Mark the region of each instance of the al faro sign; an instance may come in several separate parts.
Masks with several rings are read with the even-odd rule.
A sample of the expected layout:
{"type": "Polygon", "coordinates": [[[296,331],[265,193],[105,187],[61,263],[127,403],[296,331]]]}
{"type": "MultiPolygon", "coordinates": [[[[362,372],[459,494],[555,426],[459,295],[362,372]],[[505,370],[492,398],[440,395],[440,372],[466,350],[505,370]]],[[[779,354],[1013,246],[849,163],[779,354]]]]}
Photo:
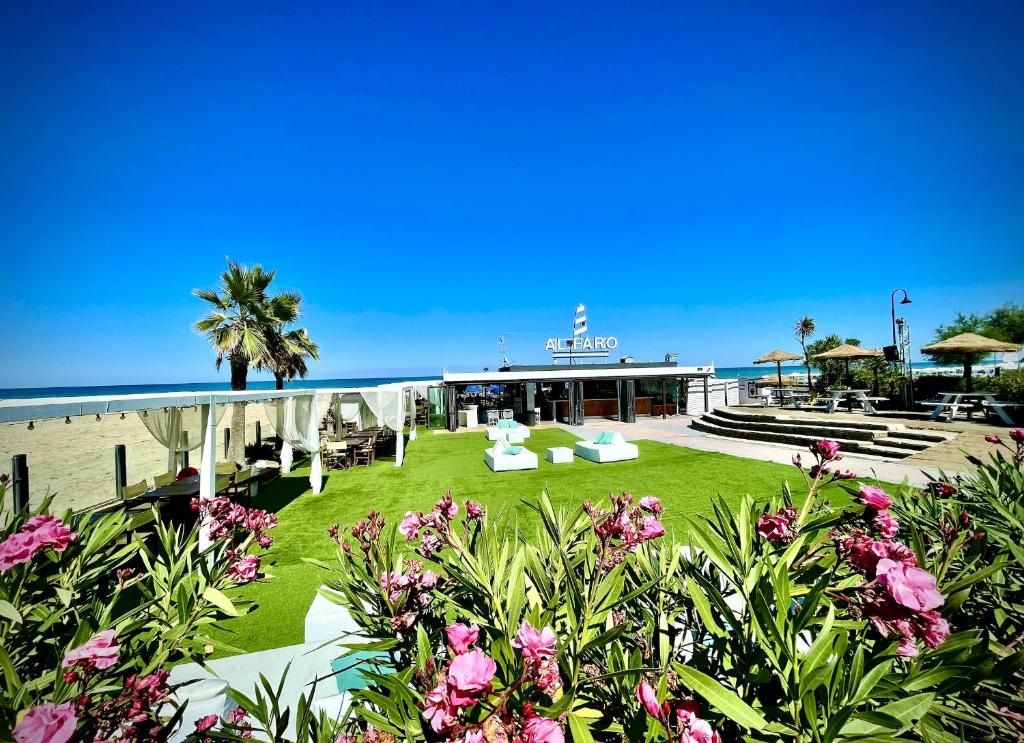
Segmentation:
{"type": "Polygon", "coordinates": [[[589,336],[586,312],[584,304],[579,304],[575,311],[572,334],[572,338],[548,338],[544,350],[551,351],[553,360],[569,359],[571,364],[573,359],[587,358],[607,358],[610,351],[616,349],[620,343],[616,336],[589,336]]]}

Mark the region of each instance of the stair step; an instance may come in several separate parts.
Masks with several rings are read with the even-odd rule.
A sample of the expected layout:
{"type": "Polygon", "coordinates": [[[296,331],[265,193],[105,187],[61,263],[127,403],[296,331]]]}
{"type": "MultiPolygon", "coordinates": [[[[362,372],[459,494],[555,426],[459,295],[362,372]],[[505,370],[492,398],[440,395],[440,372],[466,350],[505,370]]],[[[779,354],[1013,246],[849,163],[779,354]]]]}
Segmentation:
{"type": "Polygon", "coordinates": [[[769,421],[741,421],[719,415],[717,411],[703,416],[706,420],[720,426],[745,430],[757,430],[797,434],[811,436],[818,438],[845,439],[868,441],[872,441],[885,435],[885,431],[864,430],[848,428],[836,428],[829,426],[827,421],[822,425],[808,424],[802,421],[781,420],[775,419],[769,421]]]}
{"type": "Polygon", "coordinates": [[[740,412],[734,409],[718,407],[713,410],[713,414],[742,422],[773,422],[784,421],[799,425],[811,425],[832,428],[868,430],[885,432],[890,430],[890,425],[871,421],[851,421],[835,418],[812,418],[781,416],[754,413],[740,412]]]}
{"type": "Polygon", "coordinates": [[[929,448],[930,444],[925,442],[910,440],[906,440],[890,436],[881,438],[875,440],[875,444],[885,447],[904,449],[914,452],[922,451],[929,448]]]}
{"type": "Polygon", "coordinates": [[[954,434],[939,432],[929,432],[917,430],[902,429],[894,434],[890,434],[890,437],[896,435],[900,438],[935,443],[943,443],[956,437],[954,434]]]}
{"type": "MultiPolygon", "coordinates": [[[[698,431],[730,438],[803,446],[807,446],[821,439],[821,436],[768,431],[751,428],[741,429],[722,426],[701,417],[691,421],[691,427],[698,431]]],[[[839,443],[841,452],[875,454],[894,459],[904,458],[914,452],[904,449],[892,449],[879,446],[872,441],[832,439],[839,443]]]]}

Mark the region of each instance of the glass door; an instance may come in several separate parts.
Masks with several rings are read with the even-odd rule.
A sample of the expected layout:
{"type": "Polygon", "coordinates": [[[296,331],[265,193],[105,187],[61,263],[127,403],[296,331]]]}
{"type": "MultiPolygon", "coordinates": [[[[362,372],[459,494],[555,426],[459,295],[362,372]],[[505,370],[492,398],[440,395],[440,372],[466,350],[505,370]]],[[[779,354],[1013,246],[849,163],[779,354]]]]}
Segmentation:
{"type": "Polygon", "coordinates": [[[446,415],[444,389],[442,386],[430,386],[427,391],[427,420],[426,427],[429,429],[438,429],[445,428],[446,424],[446,415]]]}

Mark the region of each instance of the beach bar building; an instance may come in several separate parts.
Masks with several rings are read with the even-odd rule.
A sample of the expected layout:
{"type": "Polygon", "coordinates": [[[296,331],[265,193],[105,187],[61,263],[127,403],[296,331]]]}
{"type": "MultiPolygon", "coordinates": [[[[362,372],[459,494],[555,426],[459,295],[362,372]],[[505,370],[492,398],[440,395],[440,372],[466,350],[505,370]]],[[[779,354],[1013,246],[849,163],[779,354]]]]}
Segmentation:
{"type": "Polygon", "coordinates": [[[497,417],[511,418],[528,425],[543,421],[553,421],[582,426],[586,418],[605,418],[632,423],[640,416],[665,417],[687,413],[687,400],[694,394],[701,396],[704,410],[711,408],[709,379],[714,376],[714,366],[681,367],[674,361],[640,363],[625,361],[618,363],[566,365],[507,366],[494,371],[462,372],[444,372],[442,387],[431,387],[428,393],[434,426],[440,427],[437,413],[443,410],[443,426],[452,431],[461,427],[471,427],[497,417]]]}

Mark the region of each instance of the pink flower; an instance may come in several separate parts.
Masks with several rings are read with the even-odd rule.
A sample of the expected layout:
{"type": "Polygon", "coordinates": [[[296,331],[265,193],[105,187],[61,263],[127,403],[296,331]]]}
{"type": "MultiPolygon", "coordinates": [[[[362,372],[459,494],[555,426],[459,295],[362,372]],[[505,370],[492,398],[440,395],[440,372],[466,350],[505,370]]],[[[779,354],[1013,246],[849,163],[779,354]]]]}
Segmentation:
{"type": "Polygon", "coordinates": [[[836,460],[840,448],[838,443],[832,440],[824,439],[813,443],[808,447],[812,454],[818,457],[823,461],[829,461],[836,460]]]}
{"type": "Polygon", "coordinates": [[[259,556],[251,555],[237,560],[228,567],[228,576],[233,579],[236,583],[247,583],[256,579],[260,566],[261,561],[259,556]]]}
{"type": "Polygon", "coordinates": [[[30,518],[21,528],[21,532],[34,534],[42,547],[49,547],[58,552],[63,552],[67,547],[77,536],[63,521],[52,516],[46,515],[38,515],[30,518]]]}
{"type": "Polygon", "coordinates": [[[419,584],[421,588],[428,589],[432,589],[436,586],[437,580],[436,574],[429,570],[422,573],[419,579],[419,584]]]}
{"type": "Polygon", "coordinates": [[[476,703],[483,696],[489,693],[496,668],[495,662],[480,650],[476,649],[457,656],[451,663],[448,676],[449,700],[453,706],[460,707],[469,706],[476,703]]]}
{"type": "Polygon", "coordinates": [[[865,485],[860,488],[860,501],[869,508],[877,511],[881,511],[889,508],[892,504],[892,498],[885,493],[885,491],[878,487],[865,485]]]}
{"type": "Polygon", "coordinates": [[[873,524],[881,535],[886,538],[892,538],[899,532],[899,522],[886,510],[881,510],[876,513],[873,524]]]}
{"type": "Polygon", "coordinates": [[[452,497],[451,491],[447,491],[440,501],[435,505],[435,509],[444,520],[449,521],[453,520],[458,515],[458,508],[452,497]]]}
{"type": "Polygon", "coordinates": [[[443,682],[427,693],[424,715],[435,732],[441,733],[450,729],[456,722],[455,709],[450,702],[446,684],[443,682]]]}
{"type": "Polygon", "coordinates": [[[909,567],[889,559],[883,559],[878,562],[876,569],[876,578],[879,584],[883,586],[894,601],[916,612],[931,610],[943,604],[945,598],[936,590],[936,578],[925,570],[917,567],[909,567]]]}
{"type": "Polygon", "coordinates": [[[471,500],[466,500],[465,505],[467,517],[474,520],[482,519],[485,513],[485,510],[483,506],[471,500]]]}
{"type": "Polygon", "coordinates": [[[915,641],[912,637],[903,637],[900,641],[897,651],[897,654],[901,657],[913,658],[919,656],[919,649],[915,641]]]}
{"type": "Polygon", "coordinates": [[[664,512],[664,509],[659,499],[653,496],[644,496],[639,500],[638,504],[641,509],[653,514],[658,515],[664,512]]]}
{"type": "Polygon", "coordinates": [[[73,706],[70,702],[57,705],[47,702],[29,710],[13,730],[13,740],[17,743],[65,743],[73,738],[77,721],[73,706]]]}
{"type": "Polygon", "coordinates": [[[1024,443],[1024,428],[1016,428],[1010,430],[1009,434],[1012,440],[1017,443],[1024,443]]]}
{"type": "Polygon", "coordinates": [[[772,542],[780,541],[786,538],[789,524],[788,520],[782,516],[765,514],[758,520],[758,533],[765,539],[772,542]]]}
{"type": "Polygon", "coordinates": [[[993,444],[1000,444],[1001,440],[998,435],[991,434],[984,437],[986,442],[993,444]]]}
{"type": "Polygon", "coordinates": [[[217,723],[219,719],[217,714],[211,714],[201,718],[195,722],[195,730],[198,732],[205,732],[212,729],[217,723]]]}
{"type": "Polygon", "coordinates": [[[399,532],[408,540],[412,540],[418,537],[419,531],[423,524],[422,523],[421,515],[414,514],[413,512],[407,512],[399,526],[399,532]]]}
{"type": "Polygon", "coordinates": [[[478,640],[479,628],[475,622],[471,627],[461,623],[457,623],[447,627],[445,631],[447,636],[448,642],[452,650],[457,656],[467,652],[478,640]]]}
{"type": "Polygon", "coordinates": [[[662,708],[657,699],[656,694],[652,687],[646,681],[642,681],[638,684],[636,692],[638,699],[642,703],[649,715],[655,718],[660,718],[662,712],[662,708]]]}
{"type": "Polygon", "coordinates": [[[115,630],[105,630],[94,635],[86,642],[70,651],[66,654],[62,662],[62,668],[71,668],[77,665],[98,670],[103,670],[116,664],[120,645],[115,642],[115,630]]]}
{"type": "Polygon", "coordinates": [[[547,626],[540,632],[527,622],[524,622],[515,638],[511,643],[514,648],[520,649],[524,658],[528,661],[536,663],[555,657],[557,650],[557,639],[552,629],[547,626]]]}
{"type": "Polygon", "coordinates": [[[643,525],[640,532],[639,537],[641,541],[645,541],[661,537],[666,533],[663,524],[656,518],[652,516],[646,516],[643,520],[643,525]]]}
{"type": "Polygon", "coordinates": [[[428,533],[423,536],[421,543],[420,552],[424,557],[430,557],[435,553],[439,551],[443,548],[444,544],[438,536],[432,533],[428,533]]]}
{"type": "Polygon", "coordinates": [[[937,647],[943,643],[950,635],[950,628],[948,623],[938,612],[932,611],[923,612],[921,616],[925,623],[921,632],[921,638],[928,647],[933,648],[937,647]]]}
{"type": "Polygon", "coordinates": [[[802,466],[802,460],[801,455],[798,453],[792,456],[791,460],[793,465],[799,468],[803,467],[802,466]]]}
{"type": "Polygon", "coordinates": [[[560,726],[555,720],[543,717],[530,717],[526,722],[524,730],[526,743],[564,743],[564,735],[560,726]]]}
{"type": "Polygon", "coordinates": [[[484,733],[482,729],[475,730],[471,730],[466,732],[461,743],[485,743],[484,733]]]}
{"type": "Polygon", "coordinates": [[[228,722],[233,725],[240,726],[248,716],[248,713],[244,707],[237,707],[229,713],[227,717],[228,722]]]}
{"type": "Polygon", "coordinates": [[[39,541],[33,532],[18,532],[11,535],[0,544],[0,572],[6,571],[18,565],[29,562],[44,546],[39,541]]]}
{"type": "Polygon", "coordinates": [[[916,556],[908,547],[892,540],[875,540],[866,535],[861,533],[846,537],[838,547],[847,560],[855,567],[868,575],[874,574],[879,560],[888,559],[901,563],[907,566],[916,566],[916,556]]]}
{"type": "Polygon", "coordinates": [[[698,718],[694,715],[685,711],[680,713],[680,719],[684,721],[684,730],[680,735],[678,739],[679,743],[714,743],[719,740],[717,733],[715,733],[708,722],[698,718]]]}

